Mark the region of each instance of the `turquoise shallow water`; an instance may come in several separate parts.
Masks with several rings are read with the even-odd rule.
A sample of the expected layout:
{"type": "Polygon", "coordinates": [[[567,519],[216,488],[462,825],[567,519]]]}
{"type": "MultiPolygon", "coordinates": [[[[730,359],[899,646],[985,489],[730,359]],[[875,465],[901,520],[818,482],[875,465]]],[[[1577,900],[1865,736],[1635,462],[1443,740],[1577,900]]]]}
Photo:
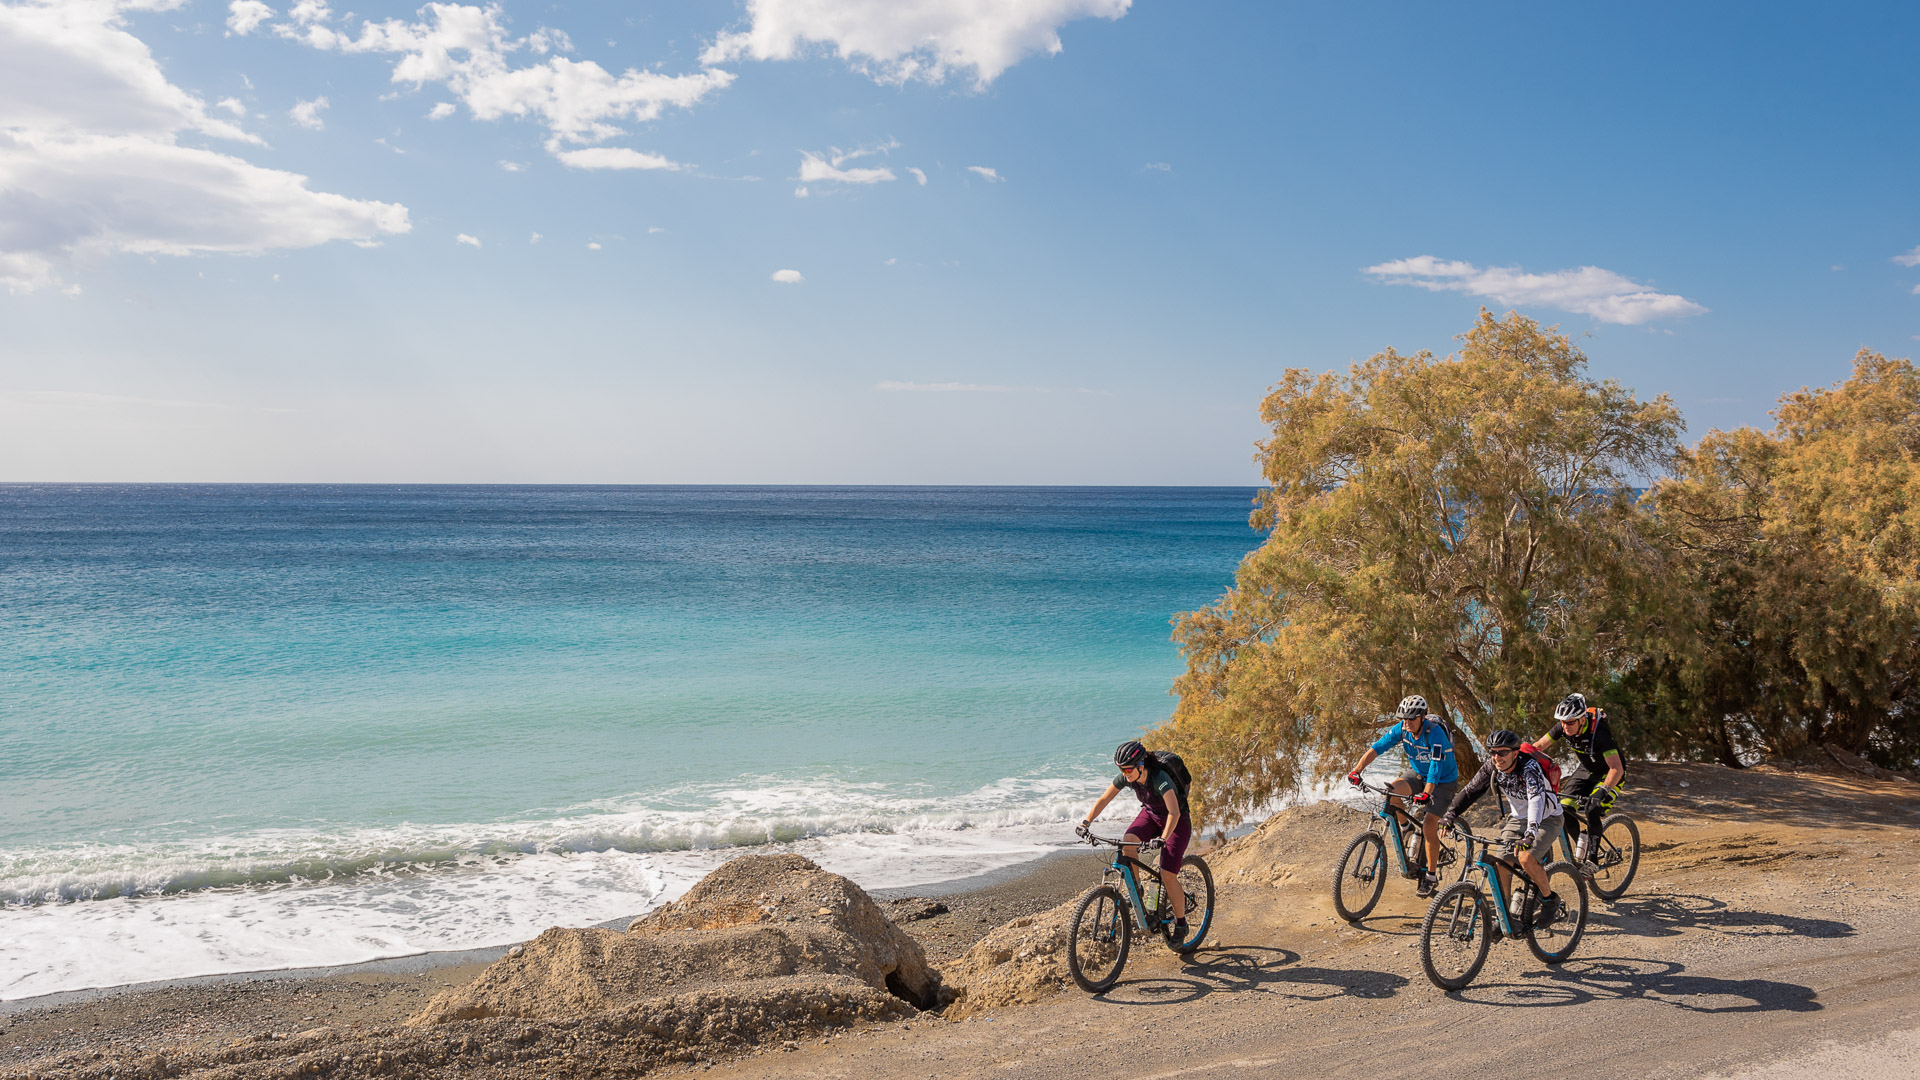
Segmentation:
{"type": "Polygon", "coordinates": [[[1251,489],[435,488],[28,485],[0,489],[0,961],[52,950],[0,997],[100,983],[125,919],[157,920],[188,942],[212,919],[252,928],[227,945],[174,955],[146,934],[141,972],[154,977],[477,944],[537,923],[632,913],[734,845],[783,842],[886,881],[932,880],[1031,855],[1100,783],[1112,744],[1165,717],[1180,660],[1168,637],[1170,616],[1215,598],[1259,537],[1245,525],[1251,489]],[[328,923],[292,941],[287,920],[312,921],[324,909],[328,923]],[[492,921],[485,933],[460,922],[483,906],[492,921]],[[451,908],[437,929],[422,907],[451,908]]]}

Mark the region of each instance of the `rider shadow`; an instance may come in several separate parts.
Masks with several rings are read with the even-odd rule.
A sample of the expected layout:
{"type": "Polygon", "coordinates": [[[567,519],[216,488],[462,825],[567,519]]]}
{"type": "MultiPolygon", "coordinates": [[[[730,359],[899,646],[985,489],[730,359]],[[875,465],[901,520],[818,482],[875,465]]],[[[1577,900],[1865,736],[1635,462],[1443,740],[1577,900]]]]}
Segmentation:
{"type": "Polygon", "coordinates": [[[1644,1000],[1695,1013],[1813,1012],[1823,1009],[1814,989],[1802,985],[1764,979],[1724,979],[1684,974],[1686,967],[1676,962],[1609,957],[1571,961],[1557,968],[1523,973],[1522,980],[1547,980],[1524,983],[1486,983],[1458,992],[1455,997],[1476,1003],[1523,1007],[1552,1007],[1583,1004],[1599,999],[1644,1000]]]}
{"type": "Polygon", "coordinates": [[[1708,930],[1739,937],[1796,936],[1820,939],[1838,939],[1855,935],[1855,927],[1840,921],[1763,912],[1730,910],[1724,901],[1695,894],[1670,893],[1615,901],[1607,909],[1597,905],[1589,914],[1589,925],[1641,937],[1672,937],[1688,930],[1708,930]]]}
{"type": "Polygon", "coordinates": [[[1184,972],[1177,976],[1152,976],[1124,981],[1100,996],[1101,1000],[1122,1005],[1162,1005],[1192,1002],[1216,993],[1275,993],[1302,1001],[1317,1001],[1343,996],[1374,999],[1390,998],[1409,983],[1408,978],[1385,972],[1297,966],[1301,955],[1286,949],[1258,946],[1227,946],[1203,950],[1184,958],[1184,972]]]}

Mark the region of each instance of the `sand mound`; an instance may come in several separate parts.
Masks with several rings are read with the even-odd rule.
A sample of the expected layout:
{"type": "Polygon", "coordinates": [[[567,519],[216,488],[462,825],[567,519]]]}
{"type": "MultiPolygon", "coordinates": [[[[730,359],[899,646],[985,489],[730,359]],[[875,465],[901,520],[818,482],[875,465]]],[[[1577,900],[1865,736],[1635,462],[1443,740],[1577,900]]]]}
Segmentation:
{"type": "Polygon", "coordinates": [[[1290,808],[1273,815],[1247,835],[1235,839],[1208,856],[1217,883],[1242,882],[1281,886],[1306,878],[1317,885],[1332,872],[1335,861],[1355,834],[1367,827],[1370,814],[1333,802],[1321,802],[1290,808]]]}
{"type": "Polygon", "coordinates": [[[1061,989],[1069,980],[1066,957],[1067,931],[1078,897],[1046,912],[1014,919],[988,933],[953,965],[942,972],[945,984],[956,997],[944,1015],[953,1020],[990,1008],[1037,1002],[1061,989]]]}
{"type": "Polygon", "coordinates": [[[436,996],[408,1024],[421,1027],[491,1017],[564,1018],[603,1012],[649,998],[706,988],[803,975],[841,975],[925,1009],[941,1004],[940,982],[918,943],[897,929],[859,886],[796,855],[764,855],[736,858],[710,874],[681,899],[636,922],[627,930],[553,928],[486,970],[470,984],[436,996]]]}

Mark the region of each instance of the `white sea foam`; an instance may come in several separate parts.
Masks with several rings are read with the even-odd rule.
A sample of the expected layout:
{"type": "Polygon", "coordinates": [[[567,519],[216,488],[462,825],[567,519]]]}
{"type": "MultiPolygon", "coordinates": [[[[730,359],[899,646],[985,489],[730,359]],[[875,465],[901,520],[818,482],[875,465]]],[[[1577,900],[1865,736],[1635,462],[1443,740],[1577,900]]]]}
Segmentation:
{"type": "Polygon", "coordinates": [[[859,786],[736,786],[716,791],[667,793],[697,805],[668,809],[614,802],[544,819],[477,825],[352,830],[340,835],[286,830],[153,845],[73,845],[0,854],[0,1001],[70,990],[191,976],[353,963],[434,951],[485,947],[523,940],[552,925],[588,925],[640,914],[680,894],[706,872],[749,845],[796,851],[871,888],[903,887],[974,875],[1027,861],[1072,841],[1069,828],[1101,788],[1102,777],[1086,776],[1003,780],[957,797],[939,798],[859,786]]]}

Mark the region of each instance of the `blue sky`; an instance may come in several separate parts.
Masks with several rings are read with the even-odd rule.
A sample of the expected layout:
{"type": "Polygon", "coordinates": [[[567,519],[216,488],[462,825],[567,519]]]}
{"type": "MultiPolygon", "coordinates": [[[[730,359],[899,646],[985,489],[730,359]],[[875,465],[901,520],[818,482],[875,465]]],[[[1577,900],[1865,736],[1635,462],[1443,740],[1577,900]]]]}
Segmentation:
{"type": "Polygon", "coordinates": [[[1802,11],[1759,5],[1301,5],[1108,0],[790,0],[460,5],[0,0],[0,479],[724,483],[1251,483],[1258,398],[1286,367],[1336,368],[1386,347],[1447,351],[1482,303],[1556,322],[1580,338],[1597,374],[1676,399],[1694,430],[1761,423],[1780,392],[1843,377],[1858,346],[1907,356],[1920,324],[1914,97],[1903,76],[1920,16],[1897,4],[1802,11]]]}

